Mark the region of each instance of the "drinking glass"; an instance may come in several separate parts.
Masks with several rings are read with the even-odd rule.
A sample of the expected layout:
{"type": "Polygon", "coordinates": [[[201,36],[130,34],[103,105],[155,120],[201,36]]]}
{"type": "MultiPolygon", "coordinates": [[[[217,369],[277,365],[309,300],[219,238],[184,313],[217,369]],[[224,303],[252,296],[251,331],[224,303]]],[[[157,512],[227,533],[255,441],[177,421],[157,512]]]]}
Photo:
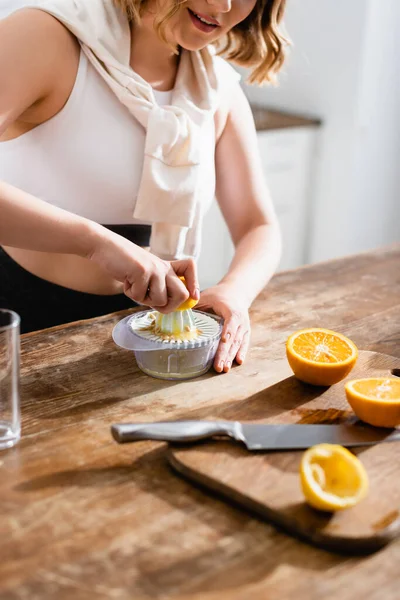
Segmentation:
{"type": "Polygon", "coordinates": [[[20,318],[18,314],[10,310],[4,309],[0,309],[0,450],[14,446],[20,440],[20,428],[19,375],[20,345],[20,318]]]}

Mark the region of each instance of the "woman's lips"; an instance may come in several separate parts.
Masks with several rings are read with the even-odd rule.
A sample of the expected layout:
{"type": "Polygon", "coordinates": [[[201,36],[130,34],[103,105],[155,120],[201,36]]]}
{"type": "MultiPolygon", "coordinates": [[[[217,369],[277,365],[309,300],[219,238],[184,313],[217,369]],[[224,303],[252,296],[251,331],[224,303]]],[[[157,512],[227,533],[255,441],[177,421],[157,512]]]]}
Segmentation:
{"type": "Polygon", "coordinates": [[[216,24],[210,25],[199,19],[196,15],[192,10],[188,8],[189,15],[194,26],[199,30],[206,33],[209,33],[215,30],[220,25],[216,24]]]}

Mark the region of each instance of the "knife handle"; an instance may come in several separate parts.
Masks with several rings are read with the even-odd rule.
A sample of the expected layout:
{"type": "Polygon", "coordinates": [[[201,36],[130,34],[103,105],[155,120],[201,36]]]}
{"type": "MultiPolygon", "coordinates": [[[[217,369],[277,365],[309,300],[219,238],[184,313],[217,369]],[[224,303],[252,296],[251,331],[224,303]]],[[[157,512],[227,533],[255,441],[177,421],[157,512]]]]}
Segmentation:
{"type": "Polygon", "coordinates": [[[174,422],[163,422],[132,424],[115,424],[111,426],[111,432],[114,439],[119,443],[133,442],[143,440],[155,440],[169,442],[192,442],[212,437],[216,435],[223,435],[239,439],[240,434],[237,429],[236,423],[232,422],[192,421],[178,421],[174,422]]]}

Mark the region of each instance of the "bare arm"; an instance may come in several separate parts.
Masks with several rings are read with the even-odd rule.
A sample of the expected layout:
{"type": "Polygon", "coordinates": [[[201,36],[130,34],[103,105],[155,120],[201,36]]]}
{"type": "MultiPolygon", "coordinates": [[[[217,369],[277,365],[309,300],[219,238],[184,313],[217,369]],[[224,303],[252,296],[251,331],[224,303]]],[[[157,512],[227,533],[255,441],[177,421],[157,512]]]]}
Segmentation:
{"type": "Polygon", "coordinates": [[[48,252],[74,254],[92,260],[105,270],[115,279],[124,283],[124,290],[127,296],[138,302],[152,306],[163,312],[171,312],[190,296],[178,276],[184,275],[191,296],[195,298],[199,294],[198,289],[196,266],[192,259],[169,262],[160,259],[134,244],[94,222],[49,204],[3,182],[0,182],[0,245],[12,246],[25,249],[48,252]]]}
{"type": "MultiPolygon", "coordinates": [[[[198,288],[196,270],[193,260],[166,262],[93,222],[53,206],[4,182],[0,182],[0,245],[47,252],[76,254],[94,261],[107,271],[113,278],[123,282],[125,293],[136,301],[156,307],[165,312],[171,311],[187,298],[189,294],[177,275],[184,275],[191,295],[198,296],[198,288]]],[[[71,65],[70,53],[76,50],[71,36],[59,22],[45,13],[35,10],[23,10],[0,22],[0,135],[19,119],[35,123],[35,119],[40,119],[40,111],[46,111],[46,102],[56,102],[69,96],[56,83],[60,77],[60,70],[65,80],[63,65],[71,65]]]]}
{"type": "Polygon", "coordinates": [[[217,196],[219,204],[235,245],[236,252],[228,272],[222,281],[235,288],[249,306],[271,278],[279,263],[281,252],[281,241],[277,219],[269,191],[264,178],[258,147],[256,132],[250,107],[244,93],[239,89],[227,121],[224,132],[217,146],[216,164],[217,172],[217,196]]]}
{"type": "Polygon", "coordinates": [[[70,32],[59,22],[45,12],[33,9],[23,9],[12,14],[7,18],[0,21],[0,136],[16,123],[35,125],[47,120],[62,108],[73,88],[79,59],[79,45],[70,32]]]}
{"type": "Polygon", "coordinates": [[[281,240],[279,227],[268,189],[263,176],[254,123],[248,102],[239,86],[233,95],[233,100],[224,129],[216,148],[217,198],[235,246],[235,254],[227,274],[217,286],[205,291],[201,298],[202,307],[211,307],[226,320],[221,344],[214,363],[216,371],[229,370],[235,358],[239,364],[243,362],[248,348],[250,329],[248,310],[252,302],[269,281],[276,269],[281,255],[281,240]]]}
{"type": "Polygon", "coordinates": [[[0,180],[0,205],[1,209],[0,230],[0,244],[7,246],[39,251],[72,254],[87,257],[90,253],[96,233],[95,223],[62,209],[55,207],[20,190],[0,180]],[[75,235],[70,235],[72,230],[75,235]]]}
{"type": "MultiPolygon", "coordinates": [[[[71,92],[79,59],[79,52],[76,41],[63,25],[46,13],[38,10],[25,9],[16,12],[0,22],[0,136],[19,123],[27,124],[31,127],[50,116],[49,110],[60,110],[71,92]]],[[[72,214],[52,206],[3,182],[0,182],[0,244],[32,250],[77,254],[84,257],[89,251],[90,223],[72,214]]]]}

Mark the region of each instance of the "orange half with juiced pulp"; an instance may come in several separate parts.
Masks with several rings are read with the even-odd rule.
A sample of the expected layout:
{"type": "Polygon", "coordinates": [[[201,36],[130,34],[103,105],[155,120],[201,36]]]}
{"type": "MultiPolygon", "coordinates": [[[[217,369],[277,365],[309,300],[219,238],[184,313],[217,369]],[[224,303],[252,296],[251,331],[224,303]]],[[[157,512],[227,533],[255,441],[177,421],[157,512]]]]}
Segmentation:
{"type": "Polygon", "coordinates": [[[300,478],[302,490],[309,505],[319,510],[332,512],[345,509],[354,506],[366,496],[369,486],[367,473],[361,461],[347,449],[339,445],[321,443],[310,448],[303,454],[300,466],[300,478]]]}

